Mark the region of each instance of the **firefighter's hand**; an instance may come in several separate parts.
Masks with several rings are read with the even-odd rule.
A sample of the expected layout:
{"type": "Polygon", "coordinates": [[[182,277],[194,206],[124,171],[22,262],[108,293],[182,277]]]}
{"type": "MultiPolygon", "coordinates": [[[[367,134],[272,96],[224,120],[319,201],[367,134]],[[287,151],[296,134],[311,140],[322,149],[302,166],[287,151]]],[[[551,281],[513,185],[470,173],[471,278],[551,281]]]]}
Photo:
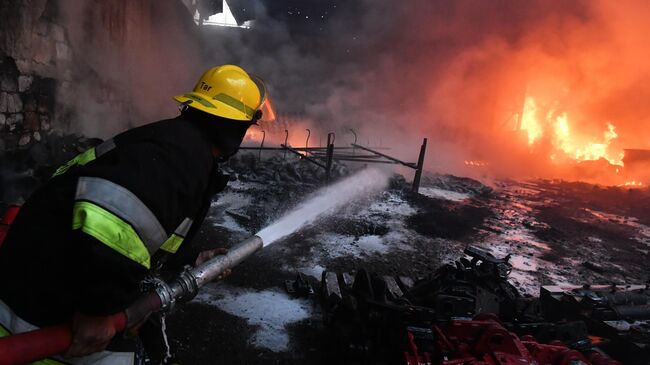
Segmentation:
{"type": "MultiPolygon", "coordinates": [[[[227,253],[229,249],[223,248],[216,248],[218,249],[208,250],[204,251],[199,254],[195,262],[195,267],[205,262],[218,255],[223,255],[227,253]]],[[[215,279],[216,281],[221,280],[225,278],[231,274],[231,269],[227,269],[222,273],[215,279]]]]}
{"type": "Polygon", "coordinates": [[[100,317],[90,316],[79,313],[75,313],[73,317],[72,326],[72,343],[70,347],[64,355],[64,357],[78,357],[87,355],[104,350],[116,333],[114,325],[110,317],[100,317]]]}

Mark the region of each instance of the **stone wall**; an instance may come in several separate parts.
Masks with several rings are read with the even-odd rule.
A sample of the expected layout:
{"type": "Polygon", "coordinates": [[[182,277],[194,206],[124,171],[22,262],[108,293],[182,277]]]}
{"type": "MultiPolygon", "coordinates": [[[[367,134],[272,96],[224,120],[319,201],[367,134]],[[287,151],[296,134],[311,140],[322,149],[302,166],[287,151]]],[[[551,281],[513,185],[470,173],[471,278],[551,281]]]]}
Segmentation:
{"type": "Polygon", "coordinates": [[[56,14],[53,3],[46,0],[34,0],[17,1],[10,0],[1,2],[0,9],[0,47],[0,151],[14,151],[19,148],[27,148],[32,144],[41,141],[44,133],[51,133],[52,123],[55,119],[57,90],[64,81],[69,80],[73,54],[66,36],[65,28],[55,22],[56,14]]]}
{"type": "Polygon", "coordinates": [[[122,130],[168,115],[175,107],[170,99],[173,94],[186,91],[200,74],[199,69],[187,74],[188,65],[199,65],[199,48],[192,18],[181,0],[2,0],[0,4],[0,153],[27,149],[44,140],[46,135],[71,133],[105,138],[122,130]]]}

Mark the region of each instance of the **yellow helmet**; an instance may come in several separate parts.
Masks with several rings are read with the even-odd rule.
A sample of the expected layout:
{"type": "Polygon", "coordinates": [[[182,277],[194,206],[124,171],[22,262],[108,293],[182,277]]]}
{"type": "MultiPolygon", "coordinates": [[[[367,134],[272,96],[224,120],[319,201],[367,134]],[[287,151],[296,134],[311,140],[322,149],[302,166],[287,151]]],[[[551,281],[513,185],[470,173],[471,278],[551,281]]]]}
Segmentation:
{"type": "Polygon", "coordinates": [[[175,100],[188,106],[210,114],[234,120],[253,122],[260,118],[262,105],[265,101],[266,91],[264,84],[259,78],[253,77],[241,68],[234,65],[222,65],[207,70],[198,81],[192,92],[173,97],[175,100]]]}

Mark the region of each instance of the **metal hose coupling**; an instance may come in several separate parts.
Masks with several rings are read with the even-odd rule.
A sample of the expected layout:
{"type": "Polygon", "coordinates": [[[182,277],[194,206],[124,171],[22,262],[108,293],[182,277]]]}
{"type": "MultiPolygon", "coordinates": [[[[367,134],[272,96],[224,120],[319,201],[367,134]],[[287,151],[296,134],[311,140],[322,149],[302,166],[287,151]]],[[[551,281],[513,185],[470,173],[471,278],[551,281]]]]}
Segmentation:
{"type": "Polygon", "coordinates": [[[161,311],[171,311],[176,302],[185,302],[191,300],[198,292],[199,287],[215,279],[226,270],[232,268],[263,247],[263,240],[258,236],[252,236],[229,249],[227,254],[217,256],[196,267],[186,266],[176,279],[172,283],[168,284],[161,280],[155,281],[155,292],[160,299],[161,305],[161,311]]]}
{"type": "Polygon", "coordinates": [[[154,291],[158,296],[160,300],[161,305],[160,306],[160,312],[168,312],[172,310],[175,303],[175,299],[172,293],[170,286],[162,280],[157,280],[155,283],[154,291]]]}
{"type": "Polygon", "coordinates": [[[189,301],[195,297],[199,289],[196,278],[192,271],[193,267],[187,265],[181,273],[176,279],[172,286],[172,292],[174,297],[177,302],[183,303],[189,301]]]}
{"type": "Polygon", "coordinates": [[[191,271],[192,267],[188,265],[184,269],[174,281],[169,284],[161,280],[157,280],[155,283],[155,292],[160,299],[161,305],[160,311],[167,312],[172,310],[176,303],[183,303],[192,299],[198,292],[198,286],[195,278],[191,271]]]}

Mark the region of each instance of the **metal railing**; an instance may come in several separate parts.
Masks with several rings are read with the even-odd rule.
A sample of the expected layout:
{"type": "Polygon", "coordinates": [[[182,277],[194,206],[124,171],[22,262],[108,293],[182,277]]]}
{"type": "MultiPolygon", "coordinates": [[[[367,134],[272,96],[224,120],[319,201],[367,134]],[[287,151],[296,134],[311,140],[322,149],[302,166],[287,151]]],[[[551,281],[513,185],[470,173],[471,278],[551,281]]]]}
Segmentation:
{"type": "Polygon", "coordinates": [[[285,129],[285,142],[278,147],[264,147],[265,138],[263,138],[259,147],[239,147],[243,150],[255,150],[259,151],[259,158],[261,161],[261,151],[284,151],[284,157],[286,160],[286,153],[289,152],[325,170],[326,182],[330,180],[333,161],[341,161],[361,163],[395,164],[404,166],[415,170],[412,187],[412,191],[416,193],[418,192],[423,169],[427,145],[427,138],[424,137],[419,153],[417,162],[405,162],[378,150],[390,150],[386,147],[377,147],[371,148],[356,143],[357,139],[357,135],[351,130],[355,138],[355,143],[350,144],[350,147],[334,147],[335,133],[328,133],[327,145],[324,147],[309,147],[309,137],[312,133],[308,129],[308,136],[304,147],[295,147],[287,144],[289,132],[285,129]],[[364,151],[364,154],[357,154],[358,149],[364,151]]]}

